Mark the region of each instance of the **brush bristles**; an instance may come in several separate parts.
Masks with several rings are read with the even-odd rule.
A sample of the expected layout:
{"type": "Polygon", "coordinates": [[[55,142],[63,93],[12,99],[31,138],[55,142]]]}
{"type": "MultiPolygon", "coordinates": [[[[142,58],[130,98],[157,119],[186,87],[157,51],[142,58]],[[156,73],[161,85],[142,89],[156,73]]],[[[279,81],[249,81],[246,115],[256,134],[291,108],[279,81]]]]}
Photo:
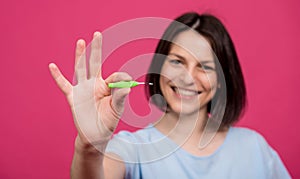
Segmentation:
{"type": "MultiPolygon", "coordinates": [[[[138,84],[144,84],[145,85],[147,83],[143,82],[138,82],[138,84]]],[[[153,83],[148,83],[148,85],[153,85],[153,83]]]]}

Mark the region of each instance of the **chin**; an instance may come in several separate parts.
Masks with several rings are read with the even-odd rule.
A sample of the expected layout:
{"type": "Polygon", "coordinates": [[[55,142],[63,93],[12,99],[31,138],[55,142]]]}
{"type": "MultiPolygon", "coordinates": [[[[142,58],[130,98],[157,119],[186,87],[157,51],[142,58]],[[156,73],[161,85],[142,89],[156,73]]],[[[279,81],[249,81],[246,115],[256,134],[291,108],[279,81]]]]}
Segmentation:
{"type": "Polygon", "coordinates": [[[196,107],[194,103],[193,106],[189,105],[180,106],[182,105],[178,104],[180,105],[173,105],[175,104],[169,106],[169,109],[170,107],[169,111],[174,113],[179,116],[182,115],[186,116],[189,115],[194,115],[200,112],[201,108],[198,106],[196,107]]]}
{"type": "MultiPolygon", "coordinates": [[[[207,112],[207,105],[208,105],[210,100],[207,99],[201,100],[201,97],[200,97],[193,100],[174,100],[174,97],[173,99],[169,101],[169,108],[170,112],[176,113],[176,115],[186,115],[184,116],[192,115],[196,115],[203,111],[207,112]],[[201,102],[202,101],[204,102],[201,102]]],[[[204,97],[203,95],[202,97],[204,97]]]]}

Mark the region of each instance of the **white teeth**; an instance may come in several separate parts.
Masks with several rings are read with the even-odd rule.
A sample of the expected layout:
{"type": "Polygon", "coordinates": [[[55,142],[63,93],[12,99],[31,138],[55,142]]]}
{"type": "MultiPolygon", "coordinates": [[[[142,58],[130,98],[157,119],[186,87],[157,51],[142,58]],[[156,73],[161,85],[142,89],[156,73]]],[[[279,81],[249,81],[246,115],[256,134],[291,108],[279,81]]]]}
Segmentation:
{"type": "Polygon", "coordinates": [[[198,92],[187,90],[175,88],[175,92],[181,95],[186,96],[193,96],[198,94],[198,92]]]}

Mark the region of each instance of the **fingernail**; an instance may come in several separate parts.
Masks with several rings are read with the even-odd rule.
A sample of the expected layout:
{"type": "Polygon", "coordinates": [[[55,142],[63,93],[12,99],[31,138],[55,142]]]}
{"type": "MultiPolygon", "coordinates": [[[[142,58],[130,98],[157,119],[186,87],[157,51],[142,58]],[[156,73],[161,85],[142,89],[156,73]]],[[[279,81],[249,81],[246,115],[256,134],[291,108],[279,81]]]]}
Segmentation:
{"type": "Polygon", "coordinates": [[[55,64],[51,62],[51,64],[50,62],[48,66],[50,67],[48,68],[54,68],[55,66],[55,64]]]}
{"type": "Polygon", "coordinates": [[[77,42],[77,45],[83,46],[85,42],[83,39],[79,39],[77,42]]]}
{"type": "Polygon", "coordinates": [[[94,32],[94,37],[99,36],[101,37],[101,33],[99,31],[95,31],[97,32],[94,32]]]}

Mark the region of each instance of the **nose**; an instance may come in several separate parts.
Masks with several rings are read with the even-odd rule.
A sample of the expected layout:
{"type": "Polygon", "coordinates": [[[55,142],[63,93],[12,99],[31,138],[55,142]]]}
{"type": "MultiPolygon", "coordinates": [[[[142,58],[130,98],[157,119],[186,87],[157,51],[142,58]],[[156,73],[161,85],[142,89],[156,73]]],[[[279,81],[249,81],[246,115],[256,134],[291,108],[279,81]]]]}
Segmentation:
{"type": "Polygon", "coordinates": [[[195,84],[195,80],[196,74],[195,69],[191,68],[185,68],[180,75],[180,77],[181,83],[187,86],[190,86],[195,84]]]}

